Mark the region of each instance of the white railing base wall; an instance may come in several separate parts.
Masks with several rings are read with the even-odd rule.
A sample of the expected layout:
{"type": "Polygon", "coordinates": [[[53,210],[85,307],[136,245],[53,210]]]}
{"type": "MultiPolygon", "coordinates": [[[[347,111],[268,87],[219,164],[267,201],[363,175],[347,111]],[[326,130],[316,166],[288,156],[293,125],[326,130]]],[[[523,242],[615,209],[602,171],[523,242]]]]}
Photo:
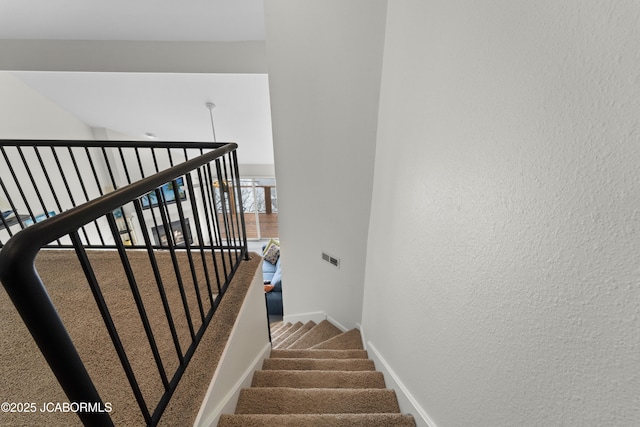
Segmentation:
{"type": "Polygon", "coordinates": [[[194,424],[198,427],[215,427],[220,416],[225,413],[234,413],[241,388],[250,386],[254,371],[261,369],[263,359],[269,358],[271,347],[268,336],[267,319],[262,273],[258,268],[239,312],[225,349],[222,354],[194,424]]]}

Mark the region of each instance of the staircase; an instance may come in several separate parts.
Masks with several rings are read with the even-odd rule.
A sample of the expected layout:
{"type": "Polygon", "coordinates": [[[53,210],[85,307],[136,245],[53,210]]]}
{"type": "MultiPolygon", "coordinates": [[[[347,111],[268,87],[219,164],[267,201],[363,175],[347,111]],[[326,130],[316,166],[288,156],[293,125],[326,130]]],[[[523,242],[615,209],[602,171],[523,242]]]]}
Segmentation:
{"type": "Polygon", "coordinates": [[[345,333],[325,320],[317,324],[313,322],[292,324],[280,322],[272,326],[272,348],[271,357],[265,360],[261,371],[255,372],[251,388],[242,389],[235,413],[221,415],[218,427],[307,426],[343,427],[360,426],[365,427],[416,426],[413,416],[401,414],[394,390],[386,389],[382,373],[375,371],[374,365],[363,348],[360,332],[356,328],[345,333]]]}

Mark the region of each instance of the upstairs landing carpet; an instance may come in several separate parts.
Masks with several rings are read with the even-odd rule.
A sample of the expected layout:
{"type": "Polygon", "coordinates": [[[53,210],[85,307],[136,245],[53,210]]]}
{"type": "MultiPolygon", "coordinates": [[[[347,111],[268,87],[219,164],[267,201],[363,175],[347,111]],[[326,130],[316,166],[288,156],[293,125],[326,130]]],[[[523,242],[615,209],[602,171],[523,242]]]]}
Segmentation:
{"type": "MultiPolygon", "coordinates": [[[[73,251],[42,251],[36,261],[38,271],[104,402],[110,402],[113,408],[111,415],[116,426],[142,426],[144,421],[79,264],[73,251]]],[[[162,418],[159,425],[170,426],[192,425],[246,293],[262,259],[253,253],[252,260],[242,262],[162,418]]],[[[68,400],[7,295],[0,285],[0,402],[34,402],[39,409],[46,402],[61,403],[68,400]]],[[[116,251],[91,251],[89,255],[124,346],[130,358],[135,374],[148,407],[153,409],[164,391],[126,278],[122,272],[116,251]]],[[[177,365],[177,355],[168,327],[146,252],[128,251],[164,365],[171,376],[177,365]]],[[[180,294],[168,251],[156,253],[181,346],[184,352],[190,338],[180,294]]],[[[32,413],[0,413],[0,426],[81,426],[78,416],[71,412],[38,412],[32,413]]],[[[195,328],[201,323],[192,275],[185,253],[178,253],[178,259],[185,287],[185,297],[193,313],[195,328]]],[[[194,253],[197,278],[202,296],[206,288],[202,259],[194,253]]],[[[203,308],[206,313],[211,304],[207,297],[203,299],[203,308]]],[[[215,274],[208,254],[209,276],[215,274]]]]}

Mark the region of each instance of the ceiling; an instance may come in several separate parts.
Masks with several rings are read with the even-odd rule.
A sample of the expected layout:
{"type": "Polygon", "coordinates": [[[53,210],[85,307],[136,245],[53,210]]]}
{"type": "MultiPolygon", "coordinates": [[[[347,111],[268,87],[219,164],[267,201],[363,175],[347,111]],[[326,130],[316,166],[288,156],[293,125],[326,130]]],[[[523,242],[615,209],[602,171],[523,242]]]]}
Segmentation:
{"type": "Polygon", "coordinates": [[[220,41],[265,40],[263,0],[110,0],[106,1],[74,0],[0,0],[0,39],[46,39],[69,40],[144,40],[167,41],[220,41]]]}
{"type": "MultiPolygon", "coordinates": [[[[139,139],[147,133],[155,134],[157,140],[192,141],[213,141],[210,113],[204,103],[213,102],[216,106],[212,111],[217,141],[234,141],[240,145],[239,158],[242,163],[273,164],[273,157],[268,80],[266,74],[198,74],[176,73],[138,73],[11,71],[11,74],[92,127],[105,128],[139,139]]],[[[0,39],[15,40],[100,40],[225,42],[265,40],[263,0],[111,0],[107,2],[80,0],[0,0],[0,39]]]]}

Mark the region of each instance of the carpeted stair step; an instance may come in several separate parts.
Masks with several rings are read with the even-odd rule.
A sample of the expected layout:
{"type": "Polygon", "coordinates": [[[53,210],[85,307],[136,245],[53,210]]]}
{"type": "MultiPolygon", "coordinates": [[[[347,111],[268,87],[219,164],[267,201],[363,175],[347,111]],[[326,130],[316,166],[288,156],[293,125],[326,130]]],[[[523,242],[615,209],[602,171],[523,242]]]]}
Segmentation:
{"type": "Polygon", "coordinates": [[[278,337],[274,338],[272,338],[274,341],[281,342],[287,338],[289,336],[294,333],[300,328],[303,326],[302,322],[297,322],[293,324],[288,329],[282,332],[278,337]]]}
{"type": "Polygon", "coordinates": [[[288,371],[280,370],[264,370],[255,372],[252,382],[252,387],[279,387],[302,388],[375,388],[385,389],[385,384],[383,373],[375,371],[330,371],[308,370],[292,370],[288,371]]]}
{"type": "Polygon", "coordinates": [[[292,344],[316,326],[316,322],[311,321],[304,324],[293,333],[284,339],[278,339],[276,344],[273,348],[277,349],[280,348],[287,348],[291,344],[292,344]]]}
{"type": "Polygon", "coordinates": [[[389,389],[334,389],[312,388],[299,389],[294,388],[264,387],[242,388],[236,409],[236,414],[286,414],[349,413],[399,413],[399,408],[395,392],[389,389]]]}
{"type": "Polygon", "coordinates": [[[272,336],[279,330],[283,327],[285,323],[283,321],[280,321],[276,322],[270,323],[269,327],[271,332],[272,336]]]}
{"type": "Polygon", "coordinates": [[[392,427],[415,427],[416,425],[412,416],[399,414],[388,414],[375,413],[371,414],[289,414],[285,415],[277,414],[254,414],[232,415],[222,415],[218,424],[219,427],[271,427],[275,426],[282,427],[392,427]]]}
{"type": "Polygon", "coordinates": [[[353,329],[329,339],[321,343],[315,345],[310,348],[314,349],[364,349],[360,332],[358,329],[353,329]]]}
{"type": "Polygon", "coordinates": [[[273,329],[271,332],[271,336],[272,342],[287,329],[292,325],[290,324],[287,324],[283,325],[275,331],[273,329]]]}
{"type": "Polygon", "coordinates": [[[254,373],[252,387],[241,390],[235,415],[224,414],[220,417],[218,427],[264,427],[268,426],[303,427],[416,427],[413,416],[401,414],[395,392],[386,388],[382,373],[375,371],[375,366],[363,347],[360,331],[355,329],[342,333],[338,328],[326,321],[318,323],[283,323],[272,329],[272,351],[269,359],[264,360],[262,370],[254,373]]]}
{"type": "Polygon", "coordinates": [[[323,320],[308,331],[307,333],[300,337],[294,342],[286,347],[292,349],[306,349],[321,343],[342,333],[342,331],[327,320],[323,320]]]}
{"type": "Polygon", "coordinates": [[[368,358],[368,354],[366,350],[359,350],[355,349],[351,350],[334,350],[312,349],[280,349],[271,351],[270,357],[275,358],[301,358],[324,359],[354,359],[359,358],[366,359],[368,358]]]}
{"type": "Polygon", "coordinates": [[[291,323],[285,323],[276,331],[272,332],[272,339],[274,339],[282,334],[294,325],[291,323]]]}
{"type": "Polygon", "coordinates": [[[282,325],[275,331],[272,330],[272,338],[275,338],[282,335],[283,333],[293,326],[293,324],[289,322],[287,323],[285,323],[282,325]]]}
{"type": "Polygon", "coordinates": [[[262,370],[322,370],[345,371],[375,371],[375,366],[372,360],[366,359],[314,359],[302,358],[298,359],[286,358],[280,359],[271,358],[263,360],[262,370]]]}

